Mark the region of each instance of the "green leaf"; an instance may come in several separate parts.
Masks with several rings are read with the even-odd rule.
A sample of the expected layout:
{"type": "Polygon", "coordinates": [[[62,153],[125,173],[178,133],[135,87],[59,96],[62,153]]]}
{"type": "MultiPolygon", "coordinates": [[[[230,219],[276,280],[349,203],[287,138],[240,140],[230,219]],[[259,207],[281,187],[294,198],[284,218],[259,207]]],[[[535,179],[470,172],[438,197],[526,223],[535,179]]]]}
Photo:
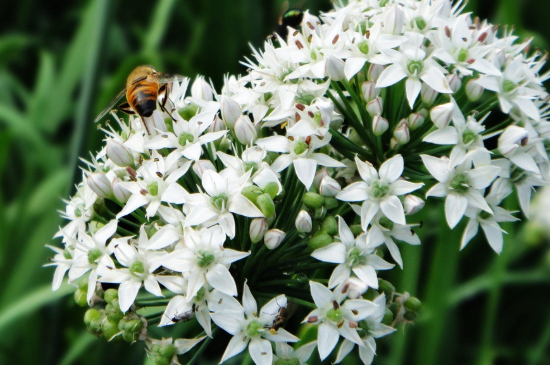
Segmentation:
{"type": "Polygon", "coordinates": [[[63,195],[72,176],[72,172],[67,169],[62,169],[62,170],[52,173],[37,186],[33,194],[29,200],[29,203],[27,207],[27,212],[30,216],[51,211],[52,206],[55,206],[63,195]]]}

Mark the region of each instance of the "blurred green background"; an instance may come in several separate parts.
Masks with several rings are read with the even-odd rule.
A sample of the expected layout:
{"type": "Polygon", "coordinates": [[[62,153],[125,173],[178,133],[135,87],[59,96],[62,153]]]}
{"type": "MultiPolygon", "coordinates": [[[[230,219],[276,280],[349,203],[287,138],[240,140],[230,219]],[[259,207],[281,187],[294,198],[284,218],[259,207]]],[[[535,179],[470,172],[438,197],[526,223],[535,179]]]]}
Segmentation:
{"type": "MultiPolygon", "coordinates": [[[[92,122],[97,114],[123,86],[126,76],[136,65],[148,63],[165,72],[174,72],[190,76],[201,74],[211,78],[219,91],[225,74],[246,72],[238,62],[250,54],[249,44],[259,47],[274,28],[284,5],[281,0],[125,1],[93,0],[21,0],[3,3],[0,32],[0,364],[144,364],[145,352],[140,344],[107,343],[86,333],[82,318],[85,309],[75,306],[70,288],[64,287],[53,294],[50,288],[54,269],[41,267],[53,253],[44,247],[62,223],[56,210],[65,208],[61,200],[74,192],[74,184],[81,180],[78,157],[89,157],[88,151],[98,151],[103,137],[92,122]]],[[[548,224],[508,225],[504,252],[498,257],[479,236],[460,254],[458,247],[463,225],[451,233],[445,225],[436,225],[443,211],[435,209],[421,213],[425,226],[418,231],[423,243],[420,247],[403,246],[405,271],[395,271],[390,278],[400,291],[408,291],[426,304],[417,322],[380,341],[375,364],[550,364],[550,261],[548,224]]],[[[470,0],[467,10],[494,23],[512,24],[520,37],[534,37],[533,47],[548,49],[550,3],[546,0],[470,0]]],[[[329,0],[290,2],[291,7],[309,8],[314,13],[331,8],[329,0]]],[[[550,206],[550,196],[541,206],[550,206]]]]}

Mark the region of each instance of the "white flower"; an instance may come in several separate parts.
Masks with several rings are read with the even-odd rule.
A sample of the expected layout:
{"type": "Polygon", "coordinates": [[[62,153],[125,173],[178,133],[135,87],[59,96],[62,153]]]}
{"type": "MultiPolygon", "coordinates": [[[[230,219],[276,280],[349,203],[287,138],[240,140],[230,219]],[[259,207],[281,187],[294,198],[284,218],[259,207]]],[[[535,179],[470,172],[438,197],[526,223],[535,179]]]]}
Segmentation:
{"type": "Polygon", "coordinates": [[[187,203],[192,207],[187,216],[185,224],[188,226],[193,226],[209,222],[209,225],[219,224],[227,236],[231,238],[235,237],[235,220],[232,213],[254,218],[263,216],[262,212],[251,202],[241,194],[241,190],[249,179],[251,171],[241,176],[223,176],[212,170],[206,170],[203,174],[202,183],[205,193],[188,194],[187,203]]]}
{"type": "Polygon", "coordinates": [[[422,48],[422,44],[424,40],[424,36],[418,33],[412,33],[408,32],[404,34],[409,40],[405,43],[401,44],[399,52],[391,49],[384,51],[387,56],[394,62],[384,70],[377,81],[376,88],[384,88],[390,86],[398,82],[406,77],[406,94],[411,110],[421,89],[422,85],[421,80],[435,90],[441,93],[452,93],[447,81],[439,65],[429,56],[427,57],[426,53],[422,48]]]}
{"type": "Polygon", "coordinates": [[[441,197],[447,197],[445,203],[445,213],[448,225],[451,229],[455,227],[464,214],[468,206],[481,209],[493,215],[493,212],[485,200],[479,189],[484,189],[489,186],[499,173],[501,169],[497,166],[481,166],[471,170],[471,162],[468,161],[456,166],[452,166],[449,159],[445,157],[439,159],[428,155],[421,155],[422,161],[430,173],[439,182],[426,193],[426,197],[432,196],[441,197]]]}
{"type": "Polygon", "coordinates": [[[132,195],[122,210],[117,215],[117,219],[129,214],[142,206],[147,205],[146,212],[148,217],[154,216],[163,201],[168,203],[181,204],[185,202],[186,191],[182,186],[177,183],[177,180],[186,173],[190,166],[191,162],[186,162],[180,167],[170,172],[171,166],[167,166],[163,157],[155,153],[149,161],[145,163],[137,172],[137,176],[136,181],[121,183],[132,195]]]}
{"type": "Polygon", "coordinates": [[[356,157],[355,159],[359,173],[364,181],[357,182],[350,185],[345,188],[336,196],[338,200],[349,201],[364,201],[362,206],[361,217],[362,226],[365,231],[372,218],[381,210],[384,215],[394,222],[400,224],[406,224],[403,206],[398,196],[407,194],[422,187],[423,183],[413,183],[399,179],[404,170],[404,163],[402,155],[397,155],[383,163],[380,167],[379,172],[368,162],[363,162],[356,157]]]}
{"type": "Polygon", "coordinates": [[[232,262],[242,259],[248,256],[251,253],[241,252],[222,247],[227,237],[222,228],[217,225],[199,232],[187,226],[184,233],[185,248],[176,250],[163,258],[162,265],[174,271],[188,273],[188,285],[187,298],[189,302],[197,293],[206,282],[214,288],[226,294],[234,296],[238,294],[235,282],[228,269],[232,262]]]}
{"type": "Polygon", "coordinates": [[[321,284],[310,281],[311,294],[317,308],[308,314],[303,322],[313,323],[318,324],[318,349],[321,360],[324,360],[332,351],[336,345],[340,336],[341,336],[360,346],[364,346],[362,341],[357,332],[358,322],[373,314],[378,305],[363,299],[348,299],[344,301],[347,295],[342,293],[342,284],[331,291],[321,284]]]}
{"type": "Polygon", "coordinates": [[[335,268],[329,280],[328,287],[332,288],[345,282],[350,276],[352,272],[364,283],[369,287],[378,288],[378,280],[376,270],[386,270],[391,269],[394,265],[387,262],[374,253],[376,247],[382,243],[381,241],[374,245],[367,244],[367,234],[362,234],[355,238],[345,221],[339,216],[339,237],[341,242],[335,242],[325,247],[319,248],[312,252],[311,256],[321,261],[335,263],[339,264],[335,268]]]}
{"type": "Polygon", "coordinates": [[[281,360],[286,361],[285,363],[296,365],[307,365],[307,362],[316,346],[318,342],[314,341],[309,343],[302,346],[295,350],[290,346],[283,342],[276,342],[275,346],[276,352],[273,358],[274,364],[277,364],[277,360],[281,360]]]}
{"type": "Polygon", "coordinates": [[[250,355],[255,364],[260,365],[271,365],[273,357],[271,342],[297,342],[299,339],[280,327],[274,335],[269,329],[278,313],[280,306],[286,306],[287,299],[283,294],[272,299],[267,303],[258,312],[257,303],[245,282],[243,293],[242,306],[233,297],[225,297],[218,309],[211,314],[212,320],[220,327],[233,336],[228,345],[224,353],[220,363],[240,353],[248,346],[250,355]]]}

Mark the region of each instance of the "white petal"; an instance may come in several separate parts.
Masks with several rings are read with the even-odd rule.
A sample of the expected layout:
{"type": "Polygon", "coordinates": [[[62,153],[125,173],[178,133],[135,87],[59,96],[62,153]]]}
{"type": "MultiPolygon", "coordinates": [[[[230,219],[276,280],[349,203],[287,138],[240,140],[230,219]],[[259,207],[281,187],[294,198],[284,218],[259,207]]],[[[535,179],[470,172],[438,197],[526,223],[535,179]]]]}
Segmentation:
{"type": "Polygon", "coordinates": [[[233,296],[237,296],[237,290],[235,282],[233,278],[228,269],[224,266],[220,264],[217,264],[207,270],[206,276],[207,282],[214,288],[226,294],[233,296]]]}
{"type": "Polygon", "coordinates": [[[148,203],[149,201],[146,197],[140,194],[133,194],[128,201],[122,210],[117,214],[116,218],[119,219],[122,217],[127,215],[134,211],[138,208],[148,203]]]}
{"type": "Polygon", "coordinates": [[[321,284],[313,281],[310,281],[311,294],[315,304],[318,308],[322,308],[331,303],[332,293],[328,288],[321,284]]]}
{"type": "Polygon", "coordinates": [[[402,155],[396,155],[382,164],[379,170],[379,176],[381,180],[385,180],[387,184],[388,183],[392,183],[398,179],[401,175],[403,171],[404,167],[404,161],[402,155]]]}
{"type": "Polygon", "coordinates": [[[345,338],[341,345],[336,358],[335,363],[340,363],[353,349],[355,345],[354,343],[346,339],[345,338]]]}
{"type": "Polygon", "coordinates": [[[396,196],[407,194],[420,188],[425,184],[421,183],[414,183],[404,180],[397,180],[390,185],[390,191],[392,195],[398,195],[396,196]]]}
{"type": "Polygon", "coordinates": [[[327,323],[320,323],[318,330],[318,349],[321,360],[324,360],[332,351],[336,345],[338,341],[339,337],[339,333],[337,329],[333,326],[327,323]]]}
{"type": "MultiPolygon", "coordinates": [[[[226,310],[220,310],[222,311],[215,312],[211,314],[211,318],[216,324],[227,332],[236,336],[232,339],[235,339],[235,337],[242,336],[239,332],[241,332],[242,328],[241,324],[244,320],[244,315],[242,311],[226,310]]],[[[243,342],[243,337],[240,337],[240,341],[243,342]]],[[[246,348],[247,340],[243,349],[246,348]]],[[[237,352],[238,354],[242,349],[237,352]]],[[[228,345],[229,350],[230,345],[228,345]]]]}
{"type": "Polygon", "coordinates": [[[176,183],[172,183],[166,188],[161,197],[161,200],[169,203],[180,204],[185,203],[185,199],[188,194],[186,190],[183,187],[176,183]]]}
{"type": "Polygon", "coordinates": [[[435,67],[431,67],[421,74],[420,78],[433,89],[441,93],[452,93],[452,91],[448,84],[447,80],[441,71],[435,67]]]}
{"type": "Polygon", "coordinates": [[[392,64],[385,69],[380,75],[376,84],[376,88],[382,88],[390,86],[398,82],[407,76],[407,75],[402,66],[397,64],[392,64]]]}
{"type": "Polygon", "coordinates": [[[272,361],[273,357],[272,349],[270,341],[263,339],[257,338],[253,338],[249,345],[249,352],[253,360],[256,365],[272,365],[272,361]]]}
{"type": "Polygon", "coordinates": [[[378,202],[374,201],[367,200],[362,204],[361,211],[361,224],[362,228],[366,231],[367,227],[378,212],[380,209],[380,205],[378,202]]]}
{"type": "Polygon", "coordinates": [[[118,293],[120,309],[124,314],[130,308],[134,301],[141,286],[141,282],[137,280],[129,280],[120,284],[118,293]]]}
{"type": "Polygon", "coordinates": [[[477,221],[474,219],[470,219],[462,236],[460,249],[461,251],[477,233],[479,225],[477,221]]]}
{"type": "Polygon", "coordinates": [[[503,240],[502,231],[498,223],[494,222],[481,222],[480,224],[484,232],[488,242],[491,247],[496,253],[501,254],[503,245],[503,240]]]}
{"type": "Polygon", "coordinates": [[[464,214],[468,205],[468,199],[463,196],[453,192],[452,192],[446,197],[445,208],[445,213],[448,225],[452,230],[456,225],[460,221],[464,214]]]}
{"type": "Polygon", "coordinates": [[[440,145],[457,144],[458,142],[458,133],[455,127],[449,126],[440,129],[435,131],[424,137],[423,142],[426,142],[440,145]]]}
{"type": "Polygon", "coordinates": [[[428,155],[421,155],[422,160],[425,166],[431,175],[440,182],[446,182],[448,178],[448,161],[441,159],[428,155]]]}
{"type": "Polygon", "coordinates": [[[316,161],[312,159],[303,158],[299,158],[293,161],[296,174],[300,180],[305,186],[307,191],[309,189],[312,183],[314,178],[317,165],[316,161]]]}
{"type": "Polygon", "coordinates": [[[380,202],[380,208],[387,218],[388,218],[394,222],[400,224],[406,224],[405,216],[403,207],[401,202],[397,196],[388,196],[380,202]]]}
{"type": "Polygon", "coordinates": [[[335,267],[333,271],[329,280],[328,287],[332,289],[333,288],[345,281],[345,280],[349,278],[350,274],[350,270],[348,266],[344,264],[340,264],[335,267]]]}
{"type": "Polygon", "coordinates": [[[252,294],[248,286],[245,281],[243,292],[243,295],[242,302],[245,313],[250,314],[257,313],[258,309],[257,307],[257,303],[252,294]]]}
{"type": "Polygon", "coordinates": [[[311,256],[321,261],[333,263],[344,263],[347,257],[346,248],[344,244],[340,242],[336,242],[324,247],[314,250],[311,254],[311,256]]]}
{"type": "Polygon", "coordinates": [[[402,268],[403,268],[403,263],[401,255],[399,250],[397,246],[393,240],[392,241],[391,237],[385,236],[385,243],[392,257],[398,265],[402,268]]]}
{"type": "Polygon", "coordinates": [[[406,81],[406,94],[409,105],[412,109],[417,98],[419,93],[420,93],[422,85],[420,81],[420,80],[417,79],[412,77],[409,77],[406,81]]]}
{"type": "MultiPolygon", "coordinates": [[[[247,347],[249,340],[243,333],[239,334],[234,336],[230,341],[222,357],[221,363],[234,356],[240,353],[247,347]]],[[[214,319],[214,315],[212,318],[214,319]]]]}
{"type": "Polygon", "coordinates": [[[364,265],[360,265],[360,266],[355,267],[352,269],[353,271],[357,276],[362,281],[370,287],[374,288],[378,288],[378,280],[377,275],[375,269],[371,266],[364,265]]]}

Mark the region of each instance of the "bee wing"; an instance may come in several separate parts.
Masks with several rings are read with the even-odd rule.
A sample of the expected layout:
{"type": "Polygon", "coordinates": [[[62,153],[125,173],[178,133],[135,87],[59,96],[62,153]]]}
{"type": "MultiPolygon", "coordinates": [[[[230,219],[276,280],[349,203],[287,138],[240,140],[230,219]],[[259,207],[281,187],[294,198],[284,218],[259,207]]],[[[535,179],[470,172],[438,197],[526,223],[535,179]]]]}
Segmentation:
{"type": "Polygon", "coordinates": [[[126,88],[124,88],[111,102],[108,107],[107,107],[98,115],[94,121],[94,123],[96,123],[100,120],[109,112],[113,109],[113,108],[118,102],[126,93],[126,88]]]}
{"type": "Polygon", "coordinates": [[[171,83],[177,81],[183,81],[185,78],[186,77],[178,74],[158,74],[157,77],[157,81],[161,84],[171,83]]]}

